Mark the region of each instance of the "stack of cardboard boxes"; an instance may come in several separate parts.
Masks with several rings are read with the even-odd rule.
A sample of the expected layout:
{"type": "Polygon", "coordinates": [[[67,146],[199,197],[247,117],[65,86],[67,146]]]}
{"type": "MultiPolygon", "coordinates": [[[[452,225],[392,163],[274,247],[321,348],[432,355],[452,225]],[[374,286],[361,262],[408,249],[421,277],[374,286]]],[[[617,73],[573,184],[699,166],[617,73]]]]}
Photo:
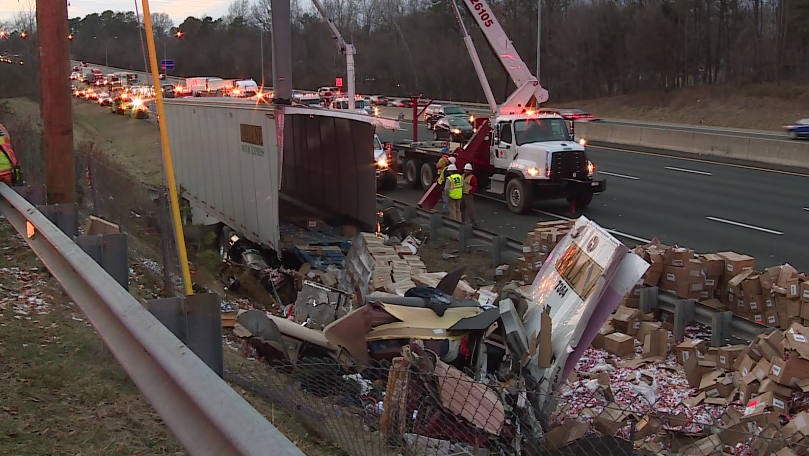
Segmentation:
{"type": "MultiPolygon", "coordinates": [[[[755,271],[755,258],[733,252],[722,252],[698,255],[688,248],[659,245],[650,245],[636,248],[635,252],[651,264],[640,285],[657,286],[662,290],[680,297],[698,300],[718,310],[728,310],[739,316],[769,327],[789,328],[792,323],[809,324],[809,283],[790,265],[771,267],[762,272],[755,271]]],[[[639,300],[639,290],[635,289],[623,303],[629,307],[637,307],[639,300]]]]}
{"type": "Polygon", "coordinates": [[[557,244],[575,225],[575,221],[567,221],[561,220],[555,221],[541,222],[537,223],[535,230],[528,233],[523,243],[522,250],[523,256],[518,259],[518,271],[523,282],[527,284],[532,283],[538,272],[547,258],[549,253],[553,251],[557,244]]]}
{"type": "Polygon", "coordinates": [[[412,250],[406,247],[385,245],[383,239],[371,233],[363,232],[354,238],[346,260],[346,278],[350,286],[358,290],[365,290],[369,293],[375,291],[382,291],[403,296],[406,291],[416,285],[412,280],[412,276],[427,273],[426,267],[418,255],[413,254],[412,250]]]}

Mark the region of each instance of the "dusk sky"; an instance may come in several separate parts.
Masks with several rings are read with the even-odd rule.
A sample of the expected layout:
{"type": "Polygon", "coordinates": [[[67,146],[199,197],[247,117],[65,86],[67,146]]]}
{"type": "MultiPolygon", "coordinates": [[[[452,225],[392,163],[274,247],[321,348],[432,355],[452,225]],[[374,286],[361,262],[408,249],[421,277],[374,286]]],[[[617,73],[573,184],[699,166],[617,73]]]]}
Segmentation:
{"type": "MultiPolygon", "coordinates": [[[[169,14],[177,25],[189,16],[199,17],[206,14],[216,18],[220,17],[226,14],[230,0],[151,0],[149,3],[151,12],[165,12],[169,14]]],[[[100,13],[106,10],[119,11],[135,11],[135,0],[69,0],[68,17],[82,17],[92,13],[100,13]]],[[[18,11],[27,9],[30,0],[0,0],[0,21],[7,21],[18,11]]],[[[137,0],[138,9],[141,9],[141,0],[137,0]]]]}

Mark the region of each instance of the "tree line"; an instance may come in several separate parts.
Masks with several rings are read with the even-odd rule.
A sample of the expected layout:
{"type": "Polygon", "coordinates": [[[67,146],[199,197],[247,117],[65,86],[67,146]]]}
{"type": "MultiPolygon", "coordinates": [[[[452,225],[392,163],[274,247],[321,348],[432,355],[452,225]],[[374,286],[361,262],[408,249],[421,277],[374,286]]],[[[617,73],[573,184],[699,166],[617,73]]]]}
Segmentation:
{"type": "MultiPolygon", "coordinates": [[[[809,82],[809,0],[490,0],[491,8],[528,66],[536,69],[537,29],[537,7],[542,6],[541,83],[551,92],[551,101],[575,100],[650,90],[717,84],[746,84],[787,80],[809,82]]],[[[485,101],[449,0],[324,0],[324,6],[347,41],[356,45],[356,76],[358,93],[407,96],[416,93],[441,99],[485,101]]],[[[189,17],[177,25],[164,13],[152,14],[158,56],[176,60],[176,69],[170,75],[261,79],[263,65],[266,85],[272,85],[272,35],[270,0],[234,0],[224,18],[189,17]]],[[[142,28],[137,13],[108,11],[70,20],[72,58],[143,71],[142,28]]],[[[335,77],[345,77],[345,59],[339,55],[327,28],[308,0],[292,0],[293,87],[307,89],[333,84],[335,77]]],[[[460,0],[464,23],[472,36],[496,97],[500,102],[515,88],[460,0]]]]}

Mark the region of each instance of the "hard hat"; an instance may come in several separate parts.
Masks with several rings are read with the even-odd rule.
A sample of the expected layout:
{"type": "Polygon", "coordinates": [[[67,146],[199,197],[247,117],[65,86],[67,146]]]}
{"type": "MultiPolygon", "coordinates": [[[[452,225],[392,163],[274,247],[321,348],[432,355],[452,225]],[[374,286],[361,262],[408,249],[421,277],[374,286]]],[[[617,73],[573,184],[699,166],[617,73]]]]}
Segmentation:
{"type": "Polygon", "coordinates": [[[471,163],[467,163],[464,167],[463,169],[466,171],[466,170],[471,171],[473,170],[471,163]]]}
{"type": "Polygon", "coordinates": [[[456,162],[456,158],[454,157],[449,157],[449,162],[453,164],[456,162]]]}
{"type": "Polygon", "coordinates": [[[447,170],[452,171],[457,171],[457,167],[453,164],[450,164],[447,168],[447,170]]]}

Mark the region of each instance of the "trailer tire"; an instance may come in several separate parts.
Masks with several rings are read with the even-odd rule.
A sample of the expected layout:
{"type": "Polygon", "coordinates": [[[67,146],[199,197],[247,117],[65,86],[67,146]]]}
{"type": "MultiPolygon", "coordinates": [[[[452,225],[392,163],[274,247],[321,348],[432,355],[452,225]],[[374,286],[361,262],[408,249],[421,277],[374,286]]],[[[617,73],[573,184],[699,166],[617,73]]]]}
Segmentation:
{"type": "Polygon", "coordinates": [[[432,163],[427,162],[422,164],[421,168],[420,177],[421,185],[423,190],[428,190],[435,180],[435,169],[432,163]]]}
{"type": "Polygon", "coordinates": [[[569,203],[574,202],[576,209],[582,209],[587,207],[591,202],[593,197],[593,193],[583,193],[571,196],[567,198],[569,203]]]}
{"type": "Polygon", "coordinates": [[[404,172],[404,176],[407,183],[407,188],[415,188],[419,185],[420,181],[420,172],[422,164],[420,160],[415,159],[411,159],[405,163],[404,172]]]}
{"type": "Polygon", "coordinates": [[[518,214],[524,214],[533,208],[534,199],[533,188],[529,185],[520,177],[514,177],[508,181],[506,188],[506,192],[505,196],[506,202],[511,212],[518,214]]]}
{"type": "Polygon", "coordinates": [[[223,226],[220,232],[219,239],[219,254],[223,261],[228,259],[229,251],[230,248],[229,243],[229,238],[231,237],[232,231],[228,226],[223,226]]]}

